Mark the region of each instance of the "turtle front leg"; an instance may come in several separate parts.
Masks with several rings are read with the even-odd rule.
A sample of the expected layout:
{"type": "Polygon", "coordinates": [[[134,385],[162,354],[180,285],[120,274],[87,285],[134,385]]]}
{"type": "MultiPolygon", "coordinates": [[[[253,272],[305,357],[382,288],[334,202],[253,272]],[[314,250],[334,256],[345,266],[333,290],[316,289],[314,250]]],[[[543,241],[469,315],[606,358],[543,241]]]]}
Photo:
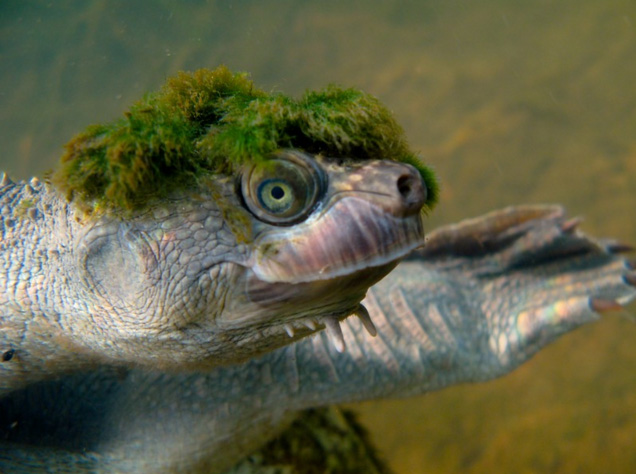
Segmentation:
{"type": "Polygon", "coordinates": [[[286,350],[298,373],[290,376],[303,396],[290,396],[300,407],[377,398],[408,396],[442,388],[457,383],[488,380],[508,373],[560,336],[586,323],[597,320],[600,314],[620,309],[636,297],[636,276],[621,253],[629,248],[612,241],[597,241],[578,231],[576,219],[568,219],[562,208],[555,206],[526,206],[508,208],[432,232],[425,249],[401,264],[390,276],[374,286],[363,302],[377,328],[378,337],[370,337],[356,318],[349,318],[343,328],[347,351],[344,355],[334,353],[323,334],[286,350]]]}

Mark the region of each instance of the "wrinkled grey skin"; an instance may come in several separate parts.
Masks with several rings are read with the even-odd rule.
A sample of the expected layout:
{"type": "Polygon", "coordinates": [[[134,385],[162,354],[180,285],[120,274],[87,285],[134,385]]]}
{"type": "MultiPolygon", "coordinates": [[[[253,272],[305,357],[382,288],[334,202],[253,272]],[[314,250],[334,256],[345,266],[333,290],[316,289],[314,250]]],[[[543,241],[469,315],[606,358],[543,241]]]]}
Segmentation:
{"type": "Polygon", "coordinates": [[[12,182],[5,176],[0,182],[0,353],[7,360],[0,365],[0,394],[57,374],[93,369],[103,365],[139,366],[164,370],[196,370],[246,361],[310,334],[325,324],[338,325],[338,321],[356,311],[368,288],[392,270],[399,259],[423,243],[424,235],[420,212],[426,196],[421,177],[411,165],[377,159],[353,162],[311,156],[295,150],[282,150],[273,159],[311,169],[324,190],[302,221],[282,226],[258,220],[244,208],[235,178],[219,176],[192,189],[181,190],[166,199],[152,201],[141,211],[120,215],[104,214],[88,215],[48,186],[33,179],[29,184],[12,182]]]}
{"type": "Polygon", "coordinates": [[[337,353],[324,331],[241,365],[214,369],[205,373],[173,374],[140,370],[116,370],[108,368],[33,385],[0,401],[0,470],[4,472],[36,472],[44,466],[56,472],[222,472],[285,428],[299,411],[309,407],[377,398],[410,396],[464,382],[483,381],[506,374],[556,338],[636,298],[635,277],[624,258],[614,253],[622,247],[609,241],[597,242],[578,232],[559,207],[533,206],[507,209],[433,232],[426,248],[400,264],[389,276],[371,288],[364,302],[379,332],[375,339],[364,331],[358,319],[350,318],[343,323],[346,353],[337,353]]]}

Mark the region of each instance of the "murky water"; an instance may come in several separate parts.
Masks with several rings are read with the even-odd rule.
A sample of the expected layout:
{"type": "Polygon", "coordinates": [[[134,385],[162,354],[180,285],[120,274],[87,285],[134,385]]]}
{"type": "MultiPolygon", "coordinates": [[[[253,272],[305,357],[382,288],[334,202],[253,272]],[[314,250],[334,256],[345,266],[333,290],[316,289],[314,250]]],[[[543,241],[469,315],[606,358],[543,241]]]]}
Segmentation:
{"type": "MultiPolygon", "coordinates": [[[[584,231],[636,241],[636,4],[629,0],[450,1],[438,2],[238,1],[136,2],[115,1],[30,3],[15,0],[0,2],[0,167],[21,178],[53,168],[65,142],[88,124],[115,118],[145,91],[157,88],[174,71],[227,64],[231,69],[248,71],[262,87],[296,93],[332,82],[359,87],[376,95],[394,111],[415,148],[435,167],[443,182],[442,198],[430,225],[453,221],[497,207],[522,202],[558,202],[585,218],[584,231]]],[[[453,472],[636,472],[636,325],[616,316],[567,336],[508,377],[488,384],[458,387],[408,401],[374,402],[358,407],[386,458],[398,473],[453,472]]]]}

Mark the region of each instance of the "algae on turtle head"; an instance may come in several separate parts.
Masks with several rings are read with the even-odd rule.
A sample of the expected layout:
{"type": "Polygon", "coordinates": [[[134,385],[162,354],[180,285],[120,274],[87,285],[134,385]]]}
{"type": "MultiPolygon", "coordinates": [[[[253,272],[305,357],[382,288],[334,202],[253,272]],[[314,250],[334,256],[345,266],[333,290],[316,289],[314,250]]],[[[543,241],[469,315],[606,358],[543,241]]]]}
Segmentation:
{"type": "Polygon", "coordinates": [[[221,66],[213,70],[203,69],[191,73],[182,72],[167,81],[160,91],[149,94],[131,107],[124,117],[109,124],[92,126],[69,142],[53,181],[66,195],[86,209],[129,210],[142,208],[152,197],[163,197],[176,188],[190,186],[202,177],[217,174],[234,175],[245,164],[261,161],[280,148],[295,148],[311,153],[354,160],[377,159],[405,162],[417,168],[425,183],[427,192],[425,209],[432,209],[438,198],[438,186],[432,171],[422,164],[406,143],[403,131],[389,111],[374,97],[355,89],[344,89],[331,85],[320,91],[309,91],[297,100],[279,93],[267,93],[255,87],[245,74],[233,74],[227,67],[221,66]]]}

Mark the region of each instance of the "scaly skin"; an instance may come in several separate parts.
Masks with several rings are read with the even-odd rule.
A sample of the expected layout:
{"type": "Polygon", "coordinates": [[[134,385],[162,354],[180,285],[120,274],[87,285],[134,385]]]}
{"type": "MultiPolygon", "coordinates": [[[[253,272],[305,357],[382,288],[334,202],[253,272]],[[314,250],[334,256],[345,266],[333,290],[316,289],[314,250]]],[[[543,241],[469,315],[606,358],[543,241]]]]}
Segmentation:
{"type": "MultiPolygon", "coordinates": [[[[0,184],[0,333],[0,393],[11,391],[40,379],[105,365],[138,366],[155,369],[192,370],[242,362],[312,333],[325,324],[337,329],[339,320],[355,312],[369,287],[387,274],[403,256],[423,243],[423,229],[420,211],[427,195],[419,173],[409,164],[377,160],[346,162],[286,149],[269,161],[304,170],[319,183],[315,201],[310,201],[303,220],[277,225],[259,220],[245,208],[250,196],[242,195],[235,178],[219,176],[155,202],[132,214],[88,216],[49,187],[34,180],[29,183],[13,183],[5,177],[0,184]]],[[[263,175],[253,174],[257,184],[268,178],[269,169],[263,165],[263,175]]]]}
{"type": "Polygon", "coordinates": [[[29,387],[0,401],[1,427],[0,471],[38,472],[45,466],[58,472],[222,472],[285,428],[300,411],[310,407],[377,398],[411,396],[459,383],[482,381],[506,374],[558,337],[599,317],[599,313],[617,308],[636,298],[635,277],[623,257],[612,252],[621,248],[610,241],[596,242],[575,230],[575,221],[567,220],[559,207],[532,206],[510,208],[433,232],[425,249],[399,265],[388,277],[372,287],[364,301],[377,327],[378,337],[371,337],[354,317],[343,322],[346,353],[337,353],[324,332],[240,365],[215,369],[208,372],[175,375],[141,370],[118,371],[107,368],[29,387]]]}

